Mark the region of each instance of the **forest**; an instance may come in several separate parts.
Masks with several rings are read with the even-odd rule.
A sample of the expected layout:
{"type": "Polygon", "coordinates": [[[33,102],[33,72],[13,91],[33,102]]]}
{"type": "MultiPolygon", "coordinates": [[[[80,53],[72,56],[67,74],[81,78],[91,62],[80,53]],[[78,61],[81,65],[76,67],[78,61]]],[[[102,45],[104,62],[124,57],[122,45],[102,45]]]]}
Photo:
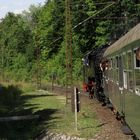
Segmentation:
{"type": "MultiPolygon", "coordinates": [[[[60,85],[64,85],[66,81],[66,53],[66,47],[65,43],[66,37],[65,30],[66,26],[65,21],[65,0],[46,0],[45,5],[31,5],[28,11],[23,11],[22,14],[16,14],[9,12],[0,22],[0,81],[13,81],[36,82],[38,76],[43,81],[50,82],[53,76],[56,84],[60,85]]],[[[71,2],[72,22],[72,73],[74,82],[82,81],[82,59],[87,52],[95,49],[102,46],[112,44],[122,36],[134,26],[139,23],[140,17],[140,3],[136,0],[120,0],[116,1],[102,0],[75,0],[71,2]]]]}

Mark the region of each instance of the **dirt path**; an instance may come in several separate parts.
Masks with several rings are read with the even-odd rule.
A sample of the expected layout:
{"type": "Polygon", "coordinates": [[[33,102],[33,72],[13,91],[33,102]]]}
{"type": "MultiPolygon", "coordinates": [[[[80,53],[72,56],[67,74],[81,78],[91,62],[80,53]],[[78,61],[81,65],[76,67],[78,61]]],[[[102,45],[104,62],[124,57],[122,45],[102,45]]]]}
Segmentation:
{"type": "Polygon", "coordinates": [[[81,97],[81,101],[82,105],[83,103],[88,105],[89,104],[92,108],[93,106],[93,110],[97,113],[96,114],[101,123],[102,124],[98,127],[101,127],[101,131],[100,133],[96,135],[94,139],[99,140],[132,140],[131,136],[130,136],[123,134],[122,130],[121,129],[122,125],[120,121],[116,120],[115,116],[112,111],[105,106],[103,107],[96,99],[92,99],[92,100],[87,97],[83,95],[81,97]]]}

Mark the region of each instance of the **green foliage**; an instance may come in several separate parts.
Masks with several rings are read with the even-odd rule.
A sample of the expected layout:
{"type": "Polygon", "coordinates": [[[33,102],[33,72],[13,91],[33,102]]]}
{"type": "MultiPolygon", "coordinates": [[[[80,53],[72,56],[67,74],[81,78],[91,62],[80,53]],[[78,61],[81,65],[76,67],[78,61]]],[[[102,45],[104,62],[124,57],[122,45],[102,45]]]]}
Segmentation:
{"type": "Polygon", "coordinates": [[[59,51],[58,55],[55,55],[48,61],[47,66],[47,70],[46,68],[47,72],[47,78],[48,76],[51,81],[52,75],[55,75],[55,79],[57,84],[62,84],[63,86],[66,82],[64,81],[66,80],[65,77],[66,70],[65,69],[66,64],[65,57],[66,57],[65,54],[65,47],[63,44],[63,46],[59,51]]]}
{"type": "MultiPolygon", "coordinates": [[[[28,59],[28,58],[24,57],[29,55],[26,55],[27,49],[26,51],[26,47],[30,45],[31,37],[30,30],[28,26],[19,15],[15,15],[12,13],[8,13],[1,23],[0,30],[1,28],[1,36],[0,40],[1,44],[1,70],[2,68],[4,72],[5,70],[5,78],[11,80],[9,79],[21,80],[25,80],[27,76],[27,74],[26,63],[28,66],[26,59],[28,59]]],[[[29,58],[31,57],[31,54],[30,56],[29,58]]]]}
{"type": "Polygon", "coordinates": [[[109,21],[103,21],[98,23],[98,28],[97,26],[95,33],[96,31],[96,38],[95,36],[96,43],[95,43],[97,47],[100,46],[107,44],[109,40],[108,39],[110,34],[109,35],[110,30],[109,32],[109,28],[106,27],[109,26],[109,21]]]}
{"type": "MultiPolygon", "coordinates": [[[[39,5],[37,6],[31,5],[28,12],[26,10],[21,14],[17,15],[9,12],[6,16],[0,23],[0,68],[1,76],[7,80],[13,79],[17,81],[36,81],[38,71],[40,68],[41,74],[41,79],[51,81],[53,76],[55,81],[58,84],[65,84],[66,78],[65,79],[66,69],[66,54],[65,56],[66,50],[65,41],[66,37],[65,32],[65,0],[47,0],[44,6],[39,5]],[[38,68],[38,63],[41,65],[38,68]]],[[[72,34],[72,51],[73,77],[74,81],[80,80],[82,76],[81,70],[82,64],[81,60],[85,53],[93,49],[109,43],[112,43],[126,33],[130,29],[139,21],[140,17],[140,5],[137,1],[127,0],[123,0],[115,2],[112,6],[101,12],[103,9],[111,4],[108,0],[100,0],[100,2],[97,0],[76,0],[72,2],[72,25],[73,29],[72,34]]]]}

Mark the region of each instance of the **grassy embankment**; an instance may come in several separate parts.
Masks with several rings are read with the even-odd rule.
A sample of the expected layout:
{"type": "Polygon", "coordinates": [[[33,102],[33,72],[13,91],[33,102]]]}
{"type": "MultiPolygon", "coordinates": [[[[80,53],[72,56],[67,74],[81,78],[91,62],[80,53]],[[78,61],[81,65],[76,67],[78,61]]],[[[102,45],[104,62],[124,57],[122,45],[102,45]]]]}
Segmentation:
{"type": "Polygon", "coordinates": [[[40,115],[39,119],[19,121],[4,122],[0,122],[0,139],[2,138],[13,139],[32,139],[37,136],[40,132],[44,130],[48,130],[53,132],[62,133],[70,135],[73,135],[81,137],[90,138],[94,137],[94,135],[100,130],[99,126],[98,128],[99,122],[96,117],[95,113],[93,112],[93,108],[89,107],[91,105],[81,106],[81,110],[78,114],[78,129],[77,133],[75,130],[74,119],[74,115],[70,110],[71,107],[68,105],[66,109],[65,104],[65,97],[61,96],[57,96],[47,92],[41,91],[27,92],[23,93],[18,87],[11,86],[3,87],[1,85],[0,98],[0,117],[22,115],[40,115]]]}

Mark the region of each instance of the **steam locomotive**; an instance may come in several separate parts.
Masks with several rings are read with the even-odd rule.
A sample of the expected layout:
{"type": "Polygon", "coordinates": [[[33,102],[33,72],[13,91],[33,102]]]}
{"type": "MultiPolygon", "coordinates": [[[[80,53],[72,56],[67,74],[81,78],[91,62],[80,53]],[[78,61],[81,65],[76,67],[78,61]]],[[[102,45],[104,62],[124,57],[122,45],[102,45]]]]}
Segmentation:
{"type": "Polygon", "coordinates": [[[97,49],[91,51],[86,54],[83,60],[84,79],[84,83],[87,83],[87,78],[90,77],[95,77],[96,83],[95,95],[97,99],[103,102],[103,104],[108,105],[112,105],[112,109],[116,111],[116,113],[117,117],[123,119],[128,125],[137,137],[138,138],[140,138],[140,24],[138,24],[122,37],[117,41],[113,44],[109,46],[109,45],[102,46],[97,49]]]}

